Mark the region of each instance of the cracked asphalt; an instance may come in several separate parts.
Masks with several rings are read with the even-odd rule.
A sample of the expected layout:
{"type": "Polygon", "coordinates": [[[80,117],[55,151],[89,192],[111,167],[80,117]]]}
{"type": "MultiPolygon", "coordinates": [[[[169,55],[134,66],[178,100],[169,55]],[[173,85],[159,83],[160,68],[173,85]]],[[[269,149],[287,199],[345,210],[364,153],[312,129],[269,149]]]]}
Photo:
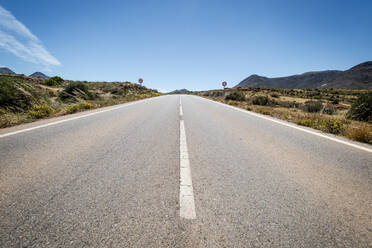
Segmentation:
{"type": "Polygon", "coordinates": [[[0,247],[359,247],[372,247],[372,153],[269,121],[196,96],[172,95],[143,100],[101,113],[97,110],[28,124],[1,130],[0,135],[19,130],[90,113],[96,114],[0,138],[0,247]],[[180,130],[179,101],[182,97],[183,113],[195,201],[196,219],[190,220],[182,219],[179,214],[180,162],[180,130]]]}

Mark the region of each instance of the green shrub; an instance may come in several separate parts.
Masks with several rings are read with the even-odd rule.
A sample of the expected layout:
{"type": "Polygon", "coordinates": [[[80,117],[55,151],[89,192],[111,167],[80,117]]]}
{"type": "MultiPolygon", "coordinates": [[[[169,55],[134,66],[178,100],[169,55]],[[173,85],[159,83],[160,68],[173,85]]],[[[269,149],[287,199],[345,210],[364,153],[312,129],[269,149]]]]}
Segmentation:
{"type": "Polygon", "coordinates": [[[89,93],[89,89],[87,85],[85,83],[79,82],[72,82],[68,84],[64,90],[66,92],[71,94],[75,92],[76,91],[80,91],[85,93],[89,93]]]}
{"type": "Polygon", "coordinates": [[[46,80],[45,80],[44,84],[50,86],[57,86],[61,85],[64,81],[61,77],[57,76],[50,78],[46,80]]]}
{"type": "Polygon", "coordinates": [[[80,110],[81,109],[92,109],[93,107],[94,106],[90,103],[83,102],[78,104],[80,110]]]}
{"type": "Polygon", "coordinates": [[[70,105],[72,106],[68,106],[65,111],[66,114],[70,114],[78,112],[79,109],[78,109],[77,105],[70,105]]]}
{"type": "Polygon", "coordinates": [[[225,98],[223,99],[227,100],[240,101],[245,101],[245,94],[243,92],[239,91],[233,91],[235,92],[230,92],[225,94],[225,98]]]}
{"type": "Polygon", "coordinates": [[[327,119],[321,119],[315,118],[317,119],[311,119],[301,120],[296,123],[299,125],[305,126],[317,129],[330,133],[335,134],[339,134],[344,130],[343,125],[343,124],[341,121],[333,119],[325,120],[327,119]]]}
{"type": "Polygon", "coordinates": [[[328,104],[324,106],[323,111],[324,114],[333,115],[336,111],[336,110],[332,105],[328,104]]]}
{"type": "Polygon", "coordinates": [[[372,121],[372,90],[371,92],[365,93],[360,95],[352,105],[350,109],[347,114],[347,117],[354,120],[363,121],[372,121]]]}
{"type": "Polygon", "coordinates": [[[333,97],[335,96],[331,96],[330,100],[332,104],[339,104],[339,99],[335,98],[333,97]]]}
{"type": "Polygon", "coordinates": [[[210,96],[216,97],[220,97],[224,95],[224,92],[222,91],[214,91],[210,93],[210,96]]]}
{"type": "Polygon", "coordinates": [[[306,101],[303,106],[303,111],[313,113],[320,112],[322,110],[323,106],[322,102],[320,101],[306,101]]]}
{"type": "Polygon", "coordinates": [[[79,97],[85,100],[93,99],[94,95],[89,91],[89,88],[87,84],[82,82],[72,82],[67,85],[65,89],[59,93],[59,98],[63,101],[78,101],[79,97]]]}
{"type": "Polygon", "coordinates": [[[50,116],[53,112],[53,109],[49,106],[45,104],[44,105],[40,105],[33,108],[27,112],[28,116],[32,118],[36,118],[37,119],[46,117],[50,116]]]}
{"type": "Polygon", "coordinates": [[[279,98],[279,94],[275,93],[272,93],[270,96],[274,98],[279,98]]]}
{"type": "Polygon", "coordinates": [[[65,111],[66,114],[70,114],[75,113],[81,110],[92,109],[93,107],[94,106],[90,103],[80,102],[82,103],[80,103],[73,105],[67,107],[65,111]]]}
{"type": "Polygon", "coordinates": [[[271,115],[272,113],[272,112],[269,108],[261,107],[257,107],[256,112],[257,112],[264,115],[271,115]]]}
{"type": "Polygon", "coordinates": [[[29,84],[22,80],[18,78],[7,76],[2,76],[0,79],[0,107],[8,109],[14,111],[23,111],[30,108],[36,101],[37,95],[35,89],[29,84]]]}
{"type": "Polygon", "coordinates": [[[266,96],[254,96],[252,99],[252,103],[255,105],[259,105],[264,106],[269,105],[270,102],[268,97],[266,96]]]}
{"type": "Polygon", "coordinates": [[[294,101],[278,101],[276,102],[279,106],[283,107],[288,108],[297,108],[301,105],[300,104],[294,101]]]}

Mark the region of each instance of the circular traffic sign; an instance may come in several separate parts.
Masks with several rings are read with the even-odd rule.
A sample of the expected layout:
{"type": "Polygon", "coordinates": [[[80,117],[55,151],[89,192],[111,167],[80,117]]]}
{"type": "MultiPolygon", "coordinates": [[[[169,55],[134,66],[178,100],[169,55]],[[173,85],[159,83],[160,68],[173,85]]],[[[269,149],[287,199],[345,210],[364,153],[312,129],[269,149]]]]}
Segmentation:
{"type": "Polygon", "coordinates": [[[222,81],[222,86],[225,87],[227,86],[227,82],[225,80],[223,83],[222,81]]]}
{"type": "Polygon", "coordinates": [[[141,78],[139,78],[138,81],[141,85],[143,83],[143,79],[141,78]]]}

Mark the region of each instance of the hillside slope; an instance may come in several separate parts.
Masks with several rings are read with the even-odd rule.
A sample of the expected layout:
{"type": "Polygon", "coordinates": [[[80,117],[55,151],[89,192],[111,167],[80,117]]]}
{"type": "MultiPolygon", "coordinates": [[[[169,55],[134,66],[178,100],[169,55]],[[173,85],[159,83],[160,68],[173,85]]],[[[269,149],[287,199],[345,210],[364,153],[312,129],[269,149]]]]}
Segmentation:
{"type": "Polygon", "coordinates": [[[275,88],[334,88],[357,89],[372,89],[372,62],[365,62],[345,71],[330,70],[315,72],[309,72],[297,75],[294,75],[285,77],[271,78],[255,75],[251,75],[242,81],[233,88],[237,88],[239,87],[244,88],[260,86],[263,86],[275,88]]]}
{"type": "Polygon", "coordinates": [[[52,79],[47,79],[17,75],[0,75],[0,127],[6,127],[47,117],[74,113],[88,109],[103,107],[160,95],[156,90],[150,89],[140,85],[128,82],[87,82],[63,80],[57,81],[52,79]]]}
{"type": "Polygon", "coordinates": [[[370,61],[358,65],[353,67],[350,69],[345,71],[333,78],[329,79],[326,83],[327,83],[327,87],[332,88],[338,88],[361,89],[372,89],[372,61],[370,61]]]}

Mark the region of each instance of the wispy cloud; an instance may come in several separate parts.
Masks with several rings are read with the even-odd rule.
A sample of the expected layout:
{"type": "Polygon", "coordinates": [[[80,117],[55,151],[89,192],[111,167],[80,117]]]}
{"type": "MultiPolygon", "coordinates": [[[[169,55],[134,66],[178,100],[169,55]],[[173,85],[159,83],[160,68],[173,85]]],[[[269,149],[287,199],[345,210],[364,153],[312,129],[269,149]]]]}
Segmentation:
{"type": "Polygon", "coordinates": [[[41,42],[25,25],[20,22],[8,11],[1,6],[0,7],[0,47],[10,52],[24,60],[30,62],[47,66],[53,65],[58,66],[62,64],[44,48],[41,42]]]}

